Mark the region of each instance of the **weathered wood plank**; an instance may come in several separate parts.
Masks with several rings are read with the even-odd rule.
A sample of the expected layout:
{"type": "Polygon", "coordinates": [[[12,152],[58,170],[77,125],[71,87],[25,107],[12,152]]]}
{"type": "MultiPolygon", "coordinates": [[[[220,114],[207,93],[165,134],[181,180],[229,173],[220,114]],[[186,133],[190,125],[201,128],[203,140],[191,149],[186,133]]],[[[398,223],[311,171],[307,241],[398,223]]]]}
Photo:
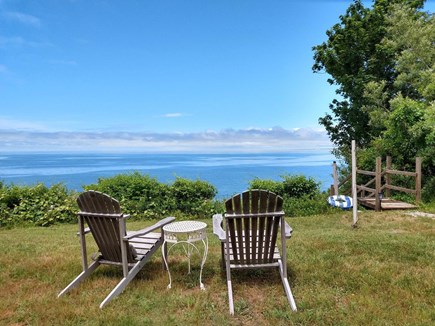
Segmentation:
{"type": "Polygon", "coordinates": [[[415,194],[416,192],[416,190],[412,189],[410,189],[402,187],[390,185],[385,185],[386,190],[387,189],[400,191],[408,193],[415,194]]]}
{"type": "Polygon", "coordinates": [[[355,171],[359,174],[367,175],[372,176],[376,176],[376,172],[363,170],[358,169],[355,171]]]}
{"type": "Polygon", "coordinates": [[[401,170],[386,169],[385,172],[388,175],[399,175],[415,177],[417,176],[417,174],[416,172],[400,171],[401,170]]]}
{"type": "Polygon", "coordinates": [[[358,191],[361,190],[367,191],[372,193],[376,193],[376,189],[370,188],[365,186],[359,185],[356,186],[358,191]]]}
{"type": "MultiPolygon", "coordinates": [[[[399,201],[392,200],[387,198],[384,198],[381,202],[381,209],[386,210],[392,210],[411,209],[416,208],[416,206],[412,204],[406,203],[399,201]]],[[[369,198],[358,198],[358,203],[365,207],[372,209],[376,208],[375,207],[375,199],[373,198],[367,199],[369,198]]]]}

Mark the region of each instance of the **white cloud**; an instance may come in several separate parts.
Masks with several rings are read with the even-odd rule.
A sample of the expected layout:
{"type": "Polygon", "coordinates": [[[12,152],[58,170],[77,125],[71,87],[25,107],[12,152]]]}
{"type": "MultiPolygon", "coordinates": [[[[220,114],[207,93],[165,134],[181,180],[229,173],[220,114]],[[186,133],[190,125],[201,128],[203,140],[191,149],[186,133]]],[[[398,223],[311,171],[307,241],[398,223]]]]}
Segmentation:
{"type": "Polygon", "coordinates": [[[305,128],[301,128],[296,131],[275,127],[271,129],[227,129],[219,131],[208,131],[193,133],[116,132],[51,132],[24,130],[25,125],[18,130],[6,129],[0,120],[0,151],[18,151],[69,150],[120,151],[163,152],[214,152],[218,153],[229,152],[286,152],[298,150],[330,149],[332,146],[325,132],[305,128]]]}
{"type": "Polygon", "coordinates": [[[160,117],[169,118],[176,118],[181,117],[184,115],[181,113],[166,113],[168,114],[164,114],[160,117]]]}
{"type": "MultiPolygon", "coordinates": [[[[0,130],[2,130],[14,132],[14,131],[19,133],[21,131],[41,131],[46,130],[46,127],[42,124],[36,122],[32,122],[13,119],[11,119],[0,117],[0,130]]],[[[0,66],[0,70],[1,72],[1,68],[0,66]]],[[[1,145],[1,141],[0,139],[0,143],[1,145]]]]}
{"type": "Polygon", "coordinates": [[[33,26],[38,27],[41,25],[41,20],[38,18],[34,16],[26,14],[19,12],[5,12],[3,15],[6,19],[24,24],[33,26]]]}
{"type": "Polygon", "coordinates": [[[6,37],[0,36],[0,47],[11,46],[21,46],[40,47],[53,46],[53,44],[48,42],[40,42],[30,41],[23,38],[19,36],[11,37],[6,37]]]}
{"type": "Polygon", "coordinates": [[[50,60],[49,63],[55,65],[60,65],[73,66],[77,65],[77,62],[74,60],[50,60]]]}

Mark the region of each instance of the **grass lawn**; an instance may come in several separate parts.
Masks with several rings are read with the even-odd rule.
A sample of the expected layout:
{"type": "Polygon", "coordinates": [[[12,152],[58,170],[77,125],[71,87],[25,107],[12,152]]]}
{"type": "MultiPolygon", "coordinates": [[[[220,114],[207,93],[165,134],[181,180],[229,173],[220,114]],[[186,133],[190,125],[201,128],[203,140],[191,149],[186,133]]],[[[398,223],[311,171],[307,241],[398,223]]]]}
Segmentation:
{"type": "MultiPolygon", "coordinates": [[[[142,270],[121,295],[101,311],[98,306],[123,275],[121,268],[102,266],[76,290],[57,300],[57,295],[81,270],[80,245],[76,235],[77,225],[64,225],[47,228],[19,228],[0,231],[0,324],[7,325],[209,325],[435,325],[435,219],[408,216],[402,211],[377,213],[366,211],[359,214],[359,228],[351,228],[352,219],[351,212],[338,211],[333,215],[286,219],[294,230],[293,237],[287,242],[289,279],[299,311],[294,314],[289,307],[277,270],[238,272],[233,274],[233,287],[236,313],[234,317],[229,316],[225,276],[220,269],[220,248],[217,238],[212,235],[211,220],[207,220],[210,244],[209,253],[203,274],[206,291],[199,290],[199,258],[193,258],[193,272],[187,276],[187,261],[179,250],[171,251],[169,262],[173,279],[173,289],[167,290],[168,275],[162,268],[161,258],[158,253],[142,270]]],[[[128,230],[136,230],[152,223],[146,222],[128,222],[128,230]]]]}

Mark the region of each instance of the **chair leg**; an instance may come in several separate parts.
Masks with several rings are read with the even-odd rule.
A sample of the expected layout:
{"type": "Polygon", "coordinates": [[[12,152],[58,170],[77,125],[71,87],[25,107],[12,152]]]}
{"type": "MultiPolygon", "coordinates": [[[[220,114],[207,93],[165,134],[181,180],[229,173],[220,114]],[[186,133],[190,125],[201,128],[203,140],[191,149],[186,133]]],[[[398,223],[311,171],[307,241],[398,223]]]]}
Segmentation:
{"type": "Polygon", "coordinates": [[[234,315],[234,309],[233,294],[232,290],[231,273],[230,265],[229,260],[225,259],[226,257],[223,256],[222,258],[223,258],[225,262],[226,272],[227,280],[228,294],[229,306],[230,314],[233,315],[234,315]]]}
{"type": "Polygon", "coordinates": [[[226,264],[225,259],[224,242],[221,242],[221,269],[224,270],[225,270],[226,264]]]}
{"type": "Polygon", "coordinates": [[[113,299],[119,295],[142,268],[146,262],[148,260],[143,260],[135,264],[128,274],[126,278],[125,276],[110,293],[102,302],[99,307],[102,308],[113,299]]]}
{"type": "Polygon", "coordinates": [[[159,248],[159,243],[156,243],[150,251],[138,262],[130,269],[126,277],[123,278],[118,284],[111,292],[103,301],[100,305],[100,308],[102,308],[114,298],[120,294],[125,288],[129,283],[137,274],[143,267],[145,264],[159,248]]]}
{"type": "Polygon", "coordinates": [[[286,295],[292,310],[295,311],[297,311],[297,309],[295,301],[288,281],[287,275],[284,275],[283,269],[282,262],[281,260],[278,261],[279,265],[279,268],[281,277],[285,291],[286,295]]]}
{"type": "Polygon", "coordinates": [[[98,261],[95,261],[85,270],[80,274],[64,289],[58,294],[58,297],[60,297],[71,290],[72,289],[76,287],[90,275],[100,264],[98,261]]]}
{"type": "Polygon", "coordinates": [[[227,280],[228,293],[229,305],[230,314],[233,315],[234,315],[234,304],[233,300],[232,285],[231,280],[227,280]]]}

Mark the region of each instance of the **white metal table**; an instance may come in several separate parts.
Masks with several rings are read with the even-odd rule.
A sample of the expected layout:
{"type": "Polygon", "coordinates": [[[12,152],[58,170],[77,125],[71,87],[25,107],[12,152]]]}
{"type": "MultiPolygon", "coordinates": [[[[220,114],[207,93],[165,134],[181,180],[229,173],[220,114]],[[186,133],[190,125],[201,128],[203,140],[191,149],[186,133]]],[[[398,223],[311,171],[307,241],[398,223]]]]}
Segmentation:
{"type": "Polygon", "coordinates": [[[164,241],[162,247],[162,254],[169,277],[169,281],[168,288],[171,288],[172,280],[166,256],[167,256],[172,248],[177,244],[182,244],[184,250],[188,258],[188,272],[189,274],[191,269],[190,264],[190,258],[194,248],[201,256],[201,252],[198,247],[193,243],[201,241],[203,243],[203,247],[199,282],[200,280],[200,289],[204,290],[205,286],[202,282],[202,271],[207,257],[208,249],[208,240],[206,230],[207,224],[199,221],[180,221],[168,224],[163,227],[164,235],[164,241]],[[167,246],[168,242],[172,244],[167,250],[167,246]],[[165,249],[166,251],[167,255],[165,253],[165,249]]]}

